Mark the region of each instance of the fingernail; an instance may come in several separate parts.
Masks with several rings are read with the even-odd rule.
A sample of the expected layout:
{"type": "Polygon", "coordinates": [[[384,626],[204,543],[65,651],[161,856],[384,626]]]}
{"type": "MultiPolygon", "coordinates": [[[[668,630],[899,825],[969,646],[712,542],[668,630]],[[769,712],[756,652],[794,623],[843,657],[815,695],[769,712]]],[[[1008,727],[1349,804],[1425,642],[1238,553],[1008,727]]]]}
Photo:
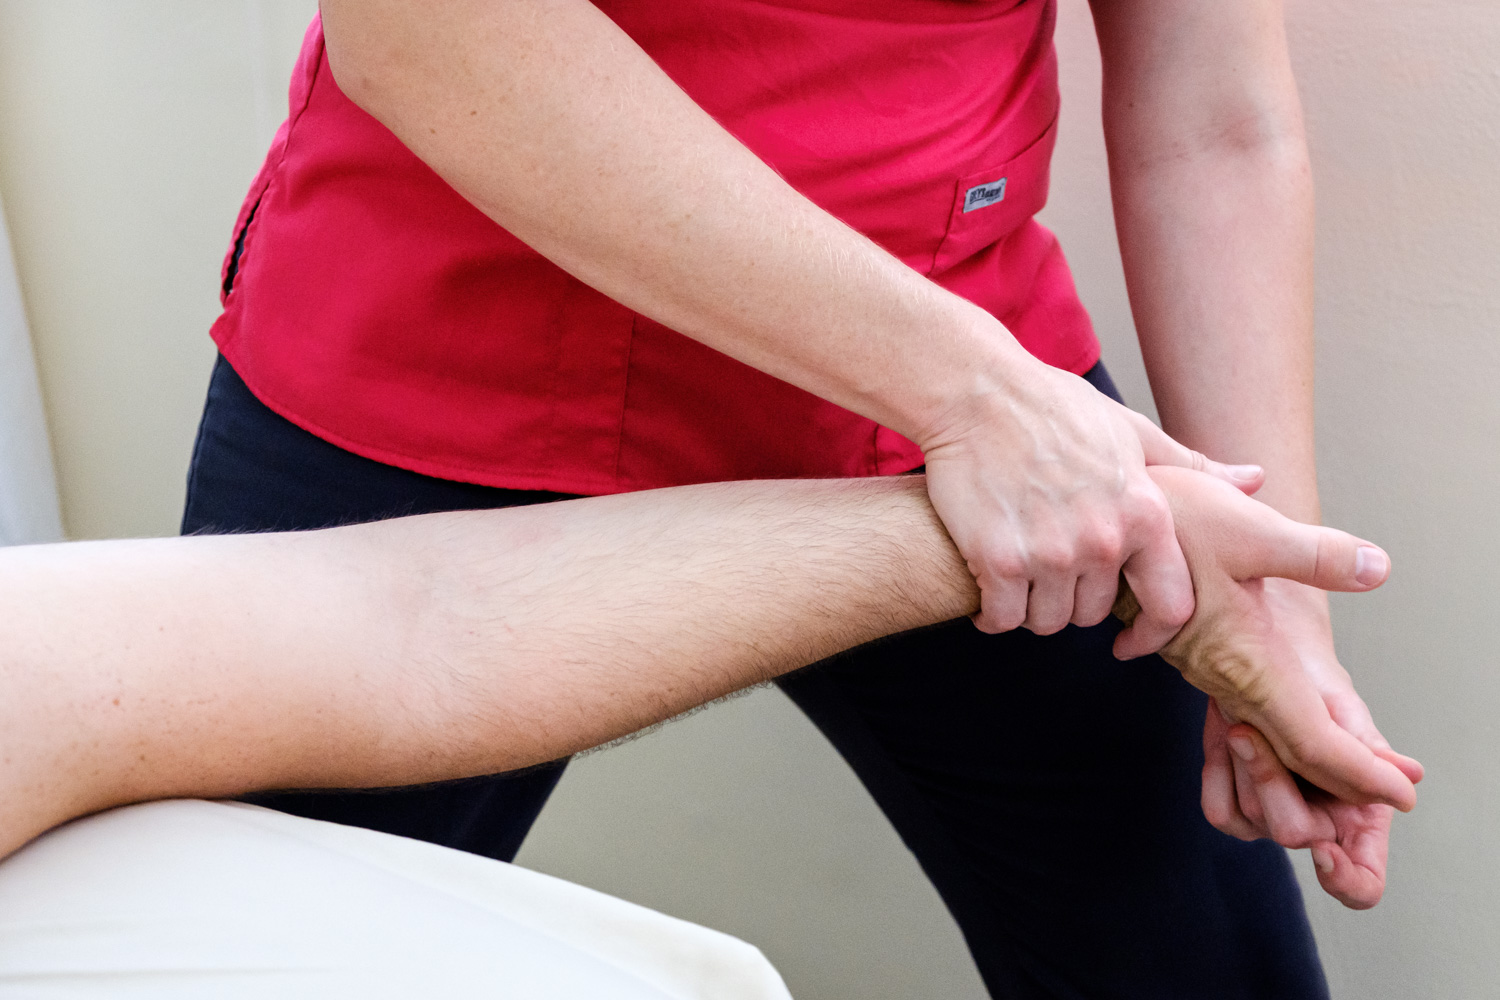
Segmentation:
{"type": "Polygon", "coordinates": [[[1389,559],[1383,551],[1373,546],[1359,546],[1356,556],[1355,578],[1361,585],[1372,586],[1380,583],[1387,575],[1389,567],[1389,559]]]}
{"type": "Polygon", "coordinates": [[[1232,479],[1242,482],[1249,482],[1261,477],[1264,469],[1258,465],[1230,465],[1225,467],[1232,479]]]}
{"type": "Polygon", "coordinates": [[[1241,759],[1248,762],[1254,759],[1255,753],[1253,744],[1248,737],[1240,735],[1228,737],[1228,742],[1232,751],[1241,759]]]}
{"type": "Polygon", "coordinates": [[[1317,847],[1313,847],[1310,852],[1312,856],[1314,863],[1318,871],[1324,874],[1331,874],[1335,868],[1332,856],[1325,848],[1317,847]]]}

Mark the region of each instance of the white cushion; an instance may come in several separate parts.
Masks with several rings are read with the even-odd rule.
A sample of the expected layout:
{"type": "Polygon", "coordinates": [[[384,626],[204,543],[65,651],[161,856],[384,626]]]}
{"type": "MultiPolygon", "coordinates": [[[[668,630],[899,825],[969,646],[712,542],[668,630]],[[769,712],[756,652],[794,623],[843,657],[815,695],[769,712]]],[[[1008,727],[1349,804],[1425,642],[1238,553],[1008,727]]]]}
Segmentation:
{"type": "Polygon", "coordinates": [[[512,1000],[765,1000],[789,998],[779,976],[757,949],[737,939],[537,872],[426,843],[292,816],[241,804],[184,800],[132,806],[76,821],[46,835],[0,864],[0,998],[274,998],[497,997],[512,1000]]]}

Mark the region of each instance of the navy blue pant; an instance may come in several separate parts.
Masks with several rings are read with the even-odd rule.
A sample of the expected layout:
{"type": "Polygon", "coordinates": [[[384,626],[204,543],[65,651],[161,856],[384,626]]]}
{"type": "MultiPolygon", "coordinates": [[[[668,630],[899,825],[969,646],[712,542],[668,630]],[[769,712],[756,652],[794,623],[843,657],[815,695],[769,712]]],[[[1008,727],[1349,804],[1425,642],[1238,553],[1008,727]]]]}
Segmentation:
{"type": "MultiPolygon", "coordinates": [[[[1040,638],[1023,630],[992,637],[963,620],[878,641],[785,677],[779,683],[849,762],[922,865],[958,921],[990,991],[996,998],[1269,998],[1295,1000],[1328,996],[1311,934],[1285,852],[1267,841],[1244,844],[1211,829],[1198,805],[1204,698],[1157,657],[1120,664],[1109,654],[1115,623],[1040,638]]],[[[299,530],[442,510],[502,507],[564,499],[558,494],[497,489],[434,479],[358,457],[303,431],[260,404],[222,359],[214,373],[191,469],[184,532],[299,530]]],[[[256,801],[288,812],[415,837],[506,860],[512,858],[565,767],[562,761],[516,774],[378,793],[294,793],[259,796],[256,801]]],[[[1103,391],[1116,395],[1101,367],[1089,377],[1103,391]]]]}

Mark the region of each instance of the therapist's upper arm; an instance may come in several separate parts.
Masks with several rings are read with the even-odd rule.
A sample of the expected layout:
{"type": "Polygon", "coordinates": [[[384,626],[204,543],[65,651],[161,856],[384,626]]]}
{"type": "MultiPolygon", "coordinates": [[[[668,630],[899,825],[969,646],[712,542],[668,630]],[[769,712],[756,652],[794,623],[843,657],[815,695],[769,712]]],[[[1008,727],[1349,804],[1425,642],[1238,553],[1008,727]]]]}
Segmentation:
{"type": "Polygon", "coordinates": [[[1112,160],[1125,162],[1189,155],[1207,147],[1256,146],[1301,136],[1301,114],[1287,49],[1283,0],[1235,0],[1226,3],[1195,0],[1090,0],[1103,63],[1105,120],[1112,160]]]}

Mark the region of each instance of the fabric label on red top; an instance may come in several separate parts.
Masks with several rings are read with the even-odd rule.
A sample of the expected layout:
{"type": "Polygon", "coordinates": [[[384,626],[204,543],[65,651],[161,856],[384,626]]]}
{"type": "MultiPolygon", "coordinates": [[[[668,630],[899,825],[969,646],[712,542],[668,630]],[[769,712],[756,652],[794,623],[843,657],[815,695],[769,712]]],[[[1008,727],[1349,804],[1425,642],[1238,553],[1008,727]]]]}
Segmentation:
{"type": "Polygon", "coordinates": [[[1004,200],[1006,186],[1008,178],[1002,177],[996,181],[986,184],[980,184],[970,188],[965,193],[962,212],[966,213],[995,204],[1004,200]]]}

